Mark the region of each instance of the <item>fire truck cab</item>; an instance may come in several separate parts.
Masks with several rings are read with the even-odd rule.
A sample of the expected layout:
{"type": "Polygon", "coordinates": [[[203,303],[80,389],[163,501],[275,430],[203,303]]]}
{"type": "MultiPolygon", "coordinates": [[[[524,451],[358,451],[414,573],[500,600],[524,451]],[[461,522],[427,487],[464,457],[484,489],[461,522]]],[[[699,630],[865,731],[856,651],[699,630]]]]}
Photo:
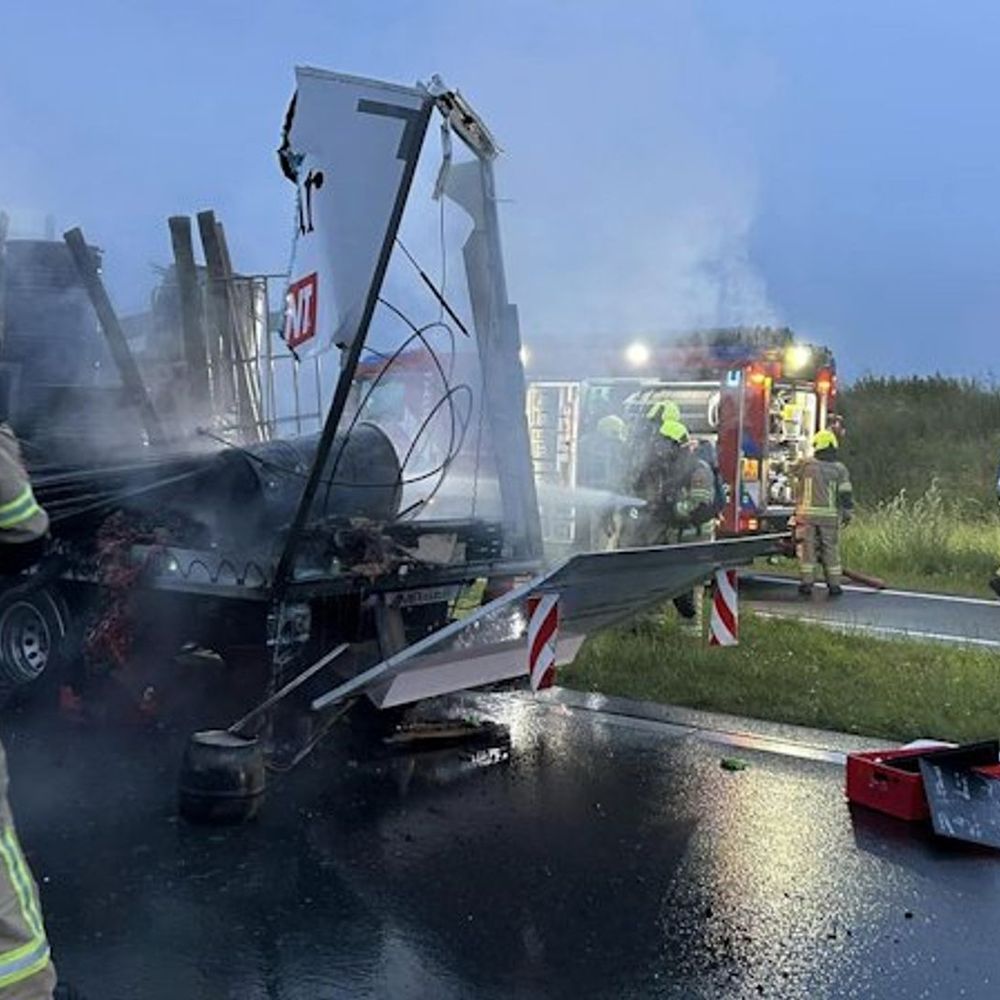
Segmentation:
{"type": "MultiPolygon", "coordinates": [[[[703,352],[693,365],[688,355],[684,366],[698,377],[671,379],[632,376],[570,380],[528,380],[527,413],[533,461],[541,499],[543,534],[547,542],[571,546],[582,544],[582,502],[572,502],[573,492],[584,497],[588,488],[610,489],[606,478],[594,473],[602,467],[588,451],[600,440],[596,427],[603,417],[614,414],[626,422],[627,436],[622,448],[634,462],[655,428],[648,415],[655,403],[668,400],[676,404],[688,431],[720,474],[727,497],[716,528],[719,535],[732,536],[785,530],[793,511],[793,475],[795,464],[810,454],[813,434],[833,421],[836,392],[836,369],[830,351],[799,342],[778,347],[747,350],[740,356],[703,352]]],[[[627,494],[630,486],[627,475],[612,492],[627,494]]]]}

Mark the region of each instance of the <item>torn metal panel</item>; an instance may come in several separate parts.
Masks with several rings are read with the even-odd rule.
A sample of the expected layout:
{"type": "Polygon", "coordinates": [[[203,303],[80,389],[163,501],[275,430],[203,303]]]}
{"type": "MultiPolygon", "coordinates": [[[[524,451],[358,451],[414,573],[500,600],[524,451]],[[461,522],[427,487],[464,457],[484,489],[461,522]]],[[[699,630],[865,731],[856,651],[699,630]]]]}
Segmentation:
{"type": "Polygon", "coordinates": [[[312,704],[317,710],[362,691],[382,708],[517,677],[526,674],[526,598],[543,593],[559,593],[560,619],[557,664],[570,663],[587,636],[678,595],[712,576],[717,569],[747,564],[757,557],[778,551],[786,539],[786,535],[765,535],[733,539],[575,555],[552,571],[530,581],[333,689],[312,704]]]}
{"type": "Polygon", "coordinates": [[[297,186],[297,231],[289,282],[289,297],[285,341],[302,356],[325,351],[334,345],[346,350],[358,336],[373,278],[392,222],[393,211],[409,165],[418,157],[424,131],[421,115],[429,96],[420,90],[303,67],[296,69],[297,89],[285,123],[280,159],[285,173],[297,186]]]}
{"type": "Polygon", "coordinates": [[[517,308],[508,299],[496,209],[492,164],[488,158],[450,165],[443,183],[445,194],[471,216],[474,226],[463,249],[463,253],[481,366],[488,375],[484,380],[482,405],[486,410],[498,471],[506,537],[513,557],[542,557],[541,529],[525,411],[525,389],[517,308]]]}

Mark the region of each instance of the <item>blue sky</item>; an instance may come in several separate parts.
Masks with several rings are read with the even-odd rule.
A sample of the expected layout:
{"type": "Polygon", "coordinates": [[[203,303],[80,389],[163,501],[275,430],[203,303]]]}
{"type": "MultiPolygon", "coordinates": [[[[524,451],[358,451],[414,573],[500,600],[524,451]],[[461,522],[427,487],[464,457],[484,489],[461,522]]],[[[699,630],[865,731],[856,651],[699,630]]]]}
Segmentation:
{"type": "Polygon", "coordinates": [[[437,0],[433,3],[292,2],[12,2],[0,14],[5,57],[0,61],[0,204],[13,213],[16,230],[28,235],[52,211],[60,230],[78,224],[105,250],[108,281],[123,312],[143,307],[154,282],[152,265],[168,261],[167,215],[213,207],[226,223],[237,264],[245,270],[281,271],[287,264],[291,227],[290,189],[276,169],[273,153],[296,62],[408,82],[439,72],[479,106],[507,152],[500,172],[509,279],[527,340],[575,336],[581,343],[696,324],[777,321],[835,347],[845,371],[981,373],[997,368],[992,352],[1000,310],[1000,59],[1000,5],[990,2],[787,0],[659,2],[437,0]]]}

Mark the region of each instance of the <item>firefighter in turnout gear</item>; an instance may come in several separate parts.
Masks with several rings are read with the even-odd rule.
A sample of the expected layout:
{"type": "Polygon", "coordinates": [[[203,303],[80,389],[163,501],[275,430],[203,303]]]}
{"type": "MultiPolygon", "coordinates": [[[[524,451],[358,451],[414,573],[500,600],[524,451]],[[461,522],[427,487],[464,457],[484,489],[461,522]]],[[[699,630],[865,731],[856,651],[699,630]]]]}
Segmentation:
{"type": "Polygon", "coordinates": [[[814,455],[800,463],[796,478],[796,538],[801,580],[799,590],[804,597],[811,594],[818,562],[822,564],[830,596],[842,595],[841,579],[840,526],[849,522],[853,511],[852,487],[847,467],[838,460],[838,440],[831,430],[819,430],[813,438],[814,455]]]}
{"type": "MultiPolygon", "coordinates": [[[[687,429],[679,420],[668,417],[661,421],[657,436],[635,480],[633,491],[647,503],[645,507],[632,513],[626,544],[640,546],[671,544],[698,540],[714,517],[714,480],[711,468],[691,450],[687,429]]],[[[696,618],[697,604],[693,594],[683,594],[673,601],[682,618],[696,618]]]]}
{"type": "MultiPolygon", "coordinates": [[[[679,486],[678,498],[674,503],[672,523],[670,527],[669,542],[692,542],[702,540],[710,540],[714,537],[715,497],[714,475],[709,464],[701,458],[689,437],[686,427],[678,421],[665,421],[663,432],[676,436],[680,447],[675,475],[679,486]]],[[[702,629],[698,611],[702,603],[703,589],[700,585],[672,599],[674,606],[680,616],[688,621],[696,634],[702,629]]]]}
{"type": "MultiPolygon", "coordinates": [[[[19,844],[8,800],[8,776],[6,756],[0,745],[0,997],[12,1000],[52,1000],[56,977],[42,920],[38,892],[19,844]]],[[[35,498],[15,435],[6,423],[0,423],[0,575],[11,576],[37,562],[43,553],[48,531],[48,517],[35,498]]]]}
{"type": "Polygon", "coordinates": [[[713,518],[714,480],[711,468],[691,450],[686,426],[679,421],[668,418],[661,423],[658,434],[635,479],[633,490],[647,505],[632,519],[638,522],[629,541],[634,545],[657,545],[689,541],[701,536],[705,524],[713,518]]]}

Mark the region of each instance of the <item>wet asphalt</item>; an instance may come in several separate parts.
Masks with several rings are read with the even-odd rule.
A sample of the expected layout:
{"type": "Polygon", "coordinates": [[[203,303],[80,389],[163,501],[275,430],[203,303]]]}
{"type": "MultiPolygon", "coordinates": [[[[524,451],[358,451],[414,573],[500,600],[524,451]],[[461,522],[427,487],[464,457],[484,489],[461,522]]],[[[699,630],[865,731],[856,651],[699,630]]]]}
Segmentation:
{"type": "Polygon", "coordinates": [[[699,732],[620,702],[608,713],[598,704],[514,694],[485,696],[447,709],[497,719],[510,727],[511,746],[391,754],[369,724],[342,723],[323,747],[290,775],[274,779],[263,814],[247,826],[221,829],[190,826],[175,815],[176,773],[185,734],[109,723],[80,728],[30,709],[7,716],[1,728],[11,761],[13,804],[28,857],[39,879],[53,947],[60,970],[93,1000],[323,1000],[344,997],[436,998],[647,997],[997,997],[1000,972],[996,919],[1000,909],[1000,856],[936,841],[923,829],[846,807],[840,758],[814,741],[797,755],[760,750],[752,738],[734,750],[719,733],[699,732]],[[749,764],[745,771],[726,771],[719,761],[734,754],[749,764]]]}

